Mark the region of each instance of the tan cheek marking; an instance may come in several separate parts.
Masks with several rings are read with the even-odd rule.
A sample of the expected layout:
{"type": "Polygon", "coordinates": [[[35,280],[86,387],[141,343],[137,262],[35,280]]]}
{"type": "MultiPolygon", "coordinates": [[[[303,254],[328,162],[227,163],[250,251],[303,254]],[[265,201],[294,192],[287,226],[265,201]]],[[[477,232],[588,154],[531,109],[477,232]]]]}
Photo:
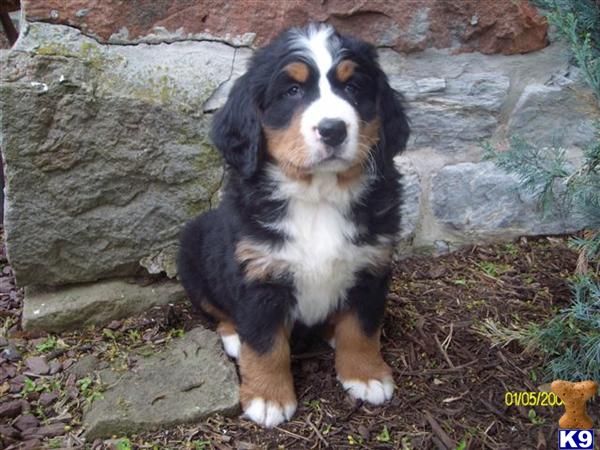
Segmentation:
{"type": "Polygon", "coordinates": [[[355,70],[358,66],[358,64],[351,60],[342,60],[338,65],[336,69],[336,76],[339,81],[343,83],[350,79],[350,77],[354,74],[355,70]]]}
{"type": "Polygon", "coordinates": [[[353,310],[339,314],[335,319],[335,363],[338,376],[344,380],[355,380],[366,382],[371,379],[382,379],[391,377],[392,372],[390,368],[384,361],[380,353],[380,328],[371,336],[364,335],[357,316],[353,310]]]}
{"type": "Polygon", "coordinates": [[[267,353],[259,354],[246,344],[242,344],[239,364],[242,381],[240,391],[240,399],[243,407],[246,407],[253,398],[260,397],[267,401],[277,402],[281,405],[296,404],[296,399],[291,371],[291,362],[289,342],[289,331],[282,329],[275,337],[272,347],[267,353]]]}
{"type": "Polygon", "coordinates": [[[366,165],[371,153],[379,140],[380,120],[379,116],[377,116],[369,122],[361,122],[359,127],[358,146],[358,150],[356,158],[353,165],[345,171],[338,174],[338,185],[341,187],[346,187],[360,178],[366,165]]]}
{"type": "Polygon", "coordinates": [[[236,246],[235,257],[236,261],[242,265],[247,281],[264,281],[282,276],[288,269],[288,264],[280,260],[273,257],[273,255],[262,246],[248,239],[241,239],[236,246]]]}
{"type": "Polygon", "coordinates": [[[295,62],[286,66],[284,69],[288,74],[291,78],[300,83],[303,83],[307,81],[309,76],[309,69],[307,65],[303,63],[299,62],[295,62]]]}
{"type": "Polygon", "coordinates": [[[278,164],[284,173],[292,178],[310,181],[311,175],[304,170],[308,163],[309,157],[308,153],[301,130],[301,117],[302,111],[297,111],[292,119],[288,127],[284,129],[272,129],[264,126],[264,131],[267,142],[267,151],[278,164]]]}

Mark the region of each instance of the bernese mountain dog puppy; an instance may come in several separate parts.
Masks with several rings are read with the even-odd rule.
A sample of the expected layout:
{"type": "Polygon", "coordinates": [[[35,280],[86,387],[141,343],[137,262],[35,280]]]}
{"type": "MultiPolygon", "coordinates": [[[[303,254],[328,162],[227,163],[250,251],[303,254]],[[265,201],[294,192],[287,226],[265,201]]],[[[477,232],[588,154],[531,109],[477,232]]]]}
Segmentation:
{"type": "Polygon", "coordinates": [[[178,263],[179,277],[193,304],[216,318],[226,354],[238,360],[241,379],[240,399],[246,417],[269,428],[291,418],[297,405],[290,365],[290,334],[295,325],[324,327],[334,352],[338,380],[351,396],[378,405],[390,399],[394,389],[391,369],[380,355],[380,336],[393,252],[399,230],[401,193],[400,176],[392,160],[405,146],[410,130],[399,98],[378,63],[376,49],[366,42],[339,34],[326,24],[313,24],[305,28],[288,30],[254,55],[245,74],[236,81],[225,105],[215,114],[211,137],[229,167],[228,178],[219,207],[192,220],[181,233],[178,263]]]}

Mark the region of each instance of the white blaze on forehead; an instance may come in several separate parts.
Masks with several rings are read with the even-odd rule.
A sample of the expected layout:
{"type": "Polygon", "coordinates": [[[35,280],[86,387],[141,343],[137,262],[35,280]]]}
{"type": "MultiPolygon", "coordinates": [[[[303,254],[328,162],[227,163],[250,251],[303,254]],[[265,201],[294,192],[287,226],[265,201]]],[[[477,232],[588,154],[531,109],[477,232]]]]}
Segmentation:
{"type": "Polygon", "coordinates": [[[325,149],[323,145],[319,140],[314,128],[324,119],[341,119],[347,124],[347,138],[339,155],[351,161],[356,155],[358,146],[358,131],[359,117],[353,106],[347,101],[334,93],[330,81],[327,76],[334,64],[332,49],[337,43],[332,41],[333,29],[325,25],[310,27],[305,35],[301,39],[301,44],[307,51],[309,57],[314,61],[319,72],[318,86],[319,90],[319,97],[309,105],[302,115],[301,122],[301,132],[308,146],[310,162],[317,162],[324,157],[325,149]]]}
{"type": "Polygon", "coordinates": [[[334,29],[326,26],[323,26],[319,28],[309,28],[308,34],[306,37],[306,46],[315,62],[320,73],[320,80],[319,82],[320,88],[323,81],[327,81],[326,76],[333,64],[333,59],[329,49],[328,43],[334,29]]]}

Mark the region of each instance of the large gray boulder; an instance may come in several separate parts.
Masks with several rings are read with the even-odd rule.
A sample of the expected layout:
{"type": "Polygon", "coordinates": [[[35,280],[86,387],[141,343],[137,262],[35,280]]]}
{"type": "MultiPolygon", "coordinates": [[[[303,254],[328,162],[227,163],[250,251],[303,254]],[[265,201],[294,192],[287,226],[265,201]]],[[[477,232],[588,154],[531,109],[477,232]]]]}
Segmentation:
{"type": "Polygon", "coordinates": [[[196,214],[210,207],[221,184],[223,173],[221,160],[207,140],[208,117],[203,114],[203,106],[217,87],[230,77],[236,49],[227,45],[212,42],[125,46],[101,45],[72,28],[36,23],[29,26],[3,65],[1,92],[2,111],[1,128],[7,180],[5,224],[8,255],[20,285],[58,285],[137,273],[144,266],[155,272],[172,270],[177,235],[183,223],[196,214]]]}

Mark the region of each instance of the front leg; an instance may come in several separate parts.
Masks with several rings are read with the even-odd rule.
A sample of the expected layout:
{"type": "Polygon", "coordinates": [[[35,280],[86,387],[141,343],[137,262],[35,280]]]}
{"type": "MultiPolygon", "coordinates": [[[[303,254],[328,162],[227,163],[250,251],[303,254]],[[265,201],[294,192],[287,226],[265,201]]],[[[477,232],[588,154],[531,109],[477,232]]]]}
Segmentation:
{"type": "Polygon", "coordinates": [[[285,317],[290,298],[289,290],[284,287],[255,286],[249,289],[244,298],[240,300],[243,304],[239,311],[237,323],[239,335],[242,342],[239,361],[239,366],[241,378],[240,399],[245,416],[260,425],[270,428],[290,419],[296,410],[297,402],[293,384],[289,339],[290,335],[290,327],[286,325],[285,317]]]}
{"type": "Polygon", "coordinates": [[[239,363],[241,379],[240,397],[244,415],[260,425],[270,428],[290,419],[296,410],[297,402],[294,390],[291,369],[290,348],[287,333],[283,330],[276,335],[272,346],[267,352],[261,353],[256,351],[248,343],[242,343],[239,363]]]}
{"type": "Polygon", "coordinates": [[[395,387],[392,376],[392,371],[382,358],[380,350],[380,341],[381,327],[388,281],[387,277],[379,278],[373,275],[364,274],[359,280],[359,284],[350,290],[348,298],[349,309],[339,314],[334,322],[335,362],[337,375],[345,390],[353,397],[374,404],[381,404],[391,399],[395,387]]]}

